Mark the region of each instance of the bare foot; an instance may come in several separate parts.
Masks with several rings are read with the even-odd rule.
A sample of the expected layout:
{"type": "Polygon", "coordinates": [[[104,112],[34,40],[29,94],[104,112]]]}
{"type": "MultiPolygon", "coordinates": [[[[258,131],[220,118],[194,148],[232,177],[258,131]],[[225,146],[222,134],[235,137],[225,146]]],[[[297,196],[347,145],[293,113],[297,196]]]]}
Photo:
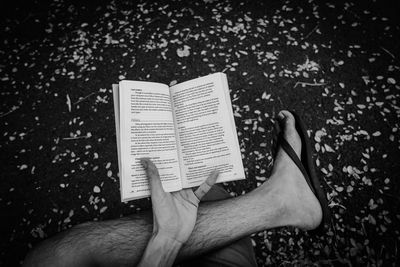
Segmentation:
{"type": "MultiPolygon", "coordinates": [[[[276,156],[271,176],[268,182],[265,186],[271,187],[277,190],[284,206],[285,215],[283,219],[285,225],[298,227],[305,230],[315,229],[321,222],[322,218],[322,211],[318,200],[310,188],[299,168],[295,164],[293,161],[281,147],[276,156]]],[[[280,127],[284,133],[284,137],[292,147],[299,158],[301,153],[301,139],[295,127],[295,120],[292,114],[288,111],[281,111],[278,115],[278,120],[280,127]]]]}

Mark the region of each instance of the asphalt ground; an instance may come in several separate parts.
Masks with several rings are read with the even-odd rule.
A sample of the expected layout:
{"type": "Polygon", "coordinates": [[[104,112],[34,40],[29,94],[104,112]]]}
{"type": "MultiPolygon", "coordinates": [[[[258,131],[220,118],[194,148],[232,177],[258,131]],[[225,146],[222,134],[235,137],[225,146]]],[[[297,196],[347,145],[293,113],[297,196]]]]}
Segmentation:
{"type": "Polygon", "coordinates": [[[120,203],[120,197],[111,84],[123,79],[154,81],[170,84],[221,71],[228,75],[234,113],[247,179],[243,181],[227,183],[225,187],[233,196],[247,193],[267,180],[273,164],[271,141],[273,137],[273,119],[280,109],[295,109],[306,121],[315,150],[314,154],[333,216],[333,227],[320,237],[292,228],[271,229],[251,235],[259,265],[393,266],[399,261],[400,199],[399,188],[400,46],[399,9],[394,2],[358,1],[206,1],[137,2],[125,1],[77,2],[60,0],[56,1],[10,1],[9,5],[2,4],[0,56],[0,123],[1,127],[0,148],[0,264],[6,266],[19,265],[31,247],[46,238],[85,221],[111,219],[150,209],[149,199],[120,203]]]}

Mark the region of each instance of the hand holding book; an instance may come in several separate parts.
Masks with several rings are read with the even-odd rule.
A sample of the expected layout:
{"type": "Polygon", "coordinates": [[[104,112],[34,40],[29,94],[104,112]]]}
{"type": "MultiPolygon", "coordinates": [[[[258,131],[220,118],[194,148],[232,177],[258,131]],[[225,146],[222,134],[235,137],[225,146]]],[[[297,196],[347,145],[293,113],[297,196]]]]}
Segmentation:
{"type": "Polygon", "coordinates": [[[139,266],[172,266],[177,255],[181,247],[188,239],[194,228],[197,216],[197,211],[200,200],[205,195],[215,182],[218,176],[218,172],[213,172],[201,186],[193,192],[191,189],[184,189],[180,191],[169,193],[164,191],[157,168],[151,160],[145,158],[140,160],[145,170],[149,181],[153,211],[153,233],[148,243],[139,266]]]}
{"type": "Polygon", "coordinates": [[[183,189],[179,191],[169,193],[164,191],[157,168],[150,159],[141,159],[141,163],[145,170],[150,183],[151,198],[153,210],[153,234],[161,234],[177,241],[181,243],[185,243],[189,237],[192,231],[196,221],[198,205],[201,199],[215,183],[218,177],[218,171],[213,171],[203,183],[203,184],[194,191],[191,189],[183,189]]]}

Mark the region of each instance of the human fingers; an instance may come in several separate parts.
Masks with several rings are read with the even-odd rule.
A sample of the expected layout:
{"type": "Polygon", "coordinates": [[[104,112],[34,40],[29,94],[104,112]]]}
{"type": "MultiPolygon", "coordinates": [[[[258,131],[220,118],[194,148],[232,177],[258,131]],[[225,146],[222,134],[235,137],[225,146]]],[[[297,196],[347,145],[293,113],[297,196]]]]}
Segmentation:
{"type": "Polygon", "coordinates": [[[159,195],[165,193],[161,183],[158,170],[154,163],[148,158],[141,158],[140,161],[146,172],[146,174],[149,180],[150,189],[151,193],[152,196],[157,195],[159,195]]]}
{"type": "Polygon", "coordinates": [[[200,201],[204,195],[208,192],[215,183],[219,175],[219,171],[218,170],[214,170],[206,180],[194,191],[194,193],[198,200],[200,201]]]}

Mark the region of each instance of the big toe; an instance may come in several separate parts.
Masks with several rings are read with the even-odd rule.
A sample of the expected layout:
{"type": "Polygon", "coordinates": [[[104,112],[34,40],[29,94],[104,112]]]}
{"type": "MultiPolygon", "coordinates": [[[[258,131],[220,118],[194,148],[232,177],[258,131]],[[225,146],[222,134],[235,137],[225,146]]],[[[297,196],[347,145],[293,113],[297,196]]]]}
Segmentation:
{"type": "Polygon", "coordinates": [[[284,137],[292,147],[295,151],[298,156],[300,156],[301,152],[301,140],[295,126],[295,119],[292,113],[286,110],[283,110],[279,112],[278,117],[279,124],[284,133],[284,137]]]}
{"type": "Polygon", "coordinates": [[[295,119],[292,113],[286,110],[283,110],[278,113],[278,117],[280,125],[285,131],[295,131],[295,119]]]}

